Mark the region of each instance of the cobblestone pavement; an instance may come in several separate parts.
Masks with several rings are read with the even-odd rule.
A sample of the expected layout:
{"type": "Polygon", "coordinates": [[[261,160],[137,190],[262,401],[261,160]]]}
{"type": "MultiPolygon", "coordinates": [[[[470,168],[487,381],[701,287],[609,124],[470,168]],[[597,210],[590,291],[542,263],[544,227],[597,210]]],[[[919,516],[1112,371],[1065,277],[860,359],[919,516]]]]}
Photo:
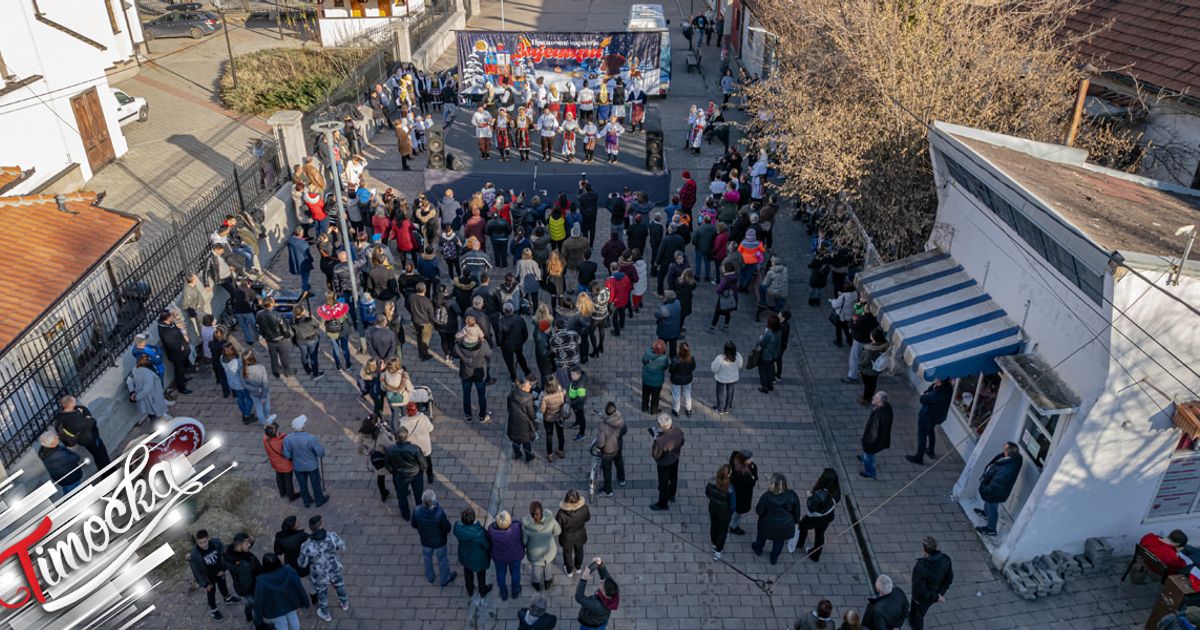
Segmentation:
{"type": "MultiPolygon", "coordinates": [[[[842,481],[859,505],[872,559],[906,591],[921,537],[933,533],[954,560],[956,579],[945,603],[935,606],[926,621],[931,628],[1094,628],[1138,627],[1155,598],[1155,588],[1118,584],[1119,570],[1072,583],[1061,596],[1038,602],[1019,601],[990,568],[973,526],[948,496],[964,462],[954,455],[920,471],[901,459],[915,440],[916,394],[905,384],[884,378],[879,386],[892,394],[897,419],[891,449],[880,456],[881,478],[870,482],[857,476],[858,443],[866,412],[854,402],[858,391],[839,382],[847,351],[833,346],[824,310],[805,307],[807,238],[800,224],[782,219],[776,236],[777,250],[789,266],[796,327],[781,383],[769,397],[757,392],[756,374],[744,372],[733,413],[720,417],[708,410],[713,394],[707,364],[729,337],[746,351],[761,331],[745,302],[730,334],[708,333],[706,321],[716,301],[710,289],[699,288],[687,335],[698,355],[695,415],[678,418],[687,438],[680,470],[680,501],[665,513],[647,509],[655,494],[655,476],[645,429],[653,419],[636,411],[640,375],[637,359],[653,338],[653,319],[645,308],[620,338],[608,337],[604,356],[589,363],[591,402],[616,401],[631,426],[626,445],[629,483],[611,499],[595,499],[586,554],[604,556],[622,589],[621,606],[608,628],[790,628],[792,621],[822,598],[832,599],[837,612],[863,608],[870,589],[863,556],[849,532],[846,511],[838,512],[819,565],[785,554],[776,567],[749,551],[755,518],[745,527],[750,536],[731,536],[723,562],[710,560],[704,483],[735,449],[753,449],[761,477],[781,471],[802,494],[824,467],[837,463],[850,474],[842,481]]],[[[258,485],[260,554],[285,515],[298,514],[302,523],[315,511],[350,544],[344,557],[352,610],[335,612],[332,624],[320,624],[310,610],[303,613],[303,627],[435,629],[467,625],[468,603],[461,579],[444,588],[425,583],[416,533],[400,518],[395,503],[380,504],[364,457],[355,451],[352,435],[367,408],[348,374],[333,372],[325,349],[326,378],[315,383],[305,376],[273,382],[273,405],[282,425],[303,412],[330,452],[324,467],[332,502],[320,510],[308,510],[273,497],[272,474],[262,452],[257,427],[242,428],[233,401],[221,399],[210,376],[198,376],[194,395],[183,398],[173,412],[199,417],[228,440],[216,459],[239,462],[238,473],[258,485]]],[[[555,507],[567,488],[585,488],[589,462],[581,443],[568,443],[568,458],[548,465],[542,458],[528,465],[511,461],[504,433],[504,368],[498,358],[494,366],[503,382],[488,389],[488,402],[499,422],[489,425],[463,423],[456,371],[441,360],[417,362],[411,338],[405,350],[415,383],[431,386],[437,401],[434,439],[435,491],[452,520],[467,505],[481,513],[503,509],[523,517],[531,500],[555,507]]],[[[670,164],[678,187],[680,171],[690,168],[702,184],[719,147],[706,147],[699,158],[678,149],[687,107],[715,92],[717,54],[708,54],[704,74],[675,74],[671,98],[662,104],[670,164]]],[[[202,596],[183,578],[165,581],[157,590],[155,626],[210,627],[202,596]]],[[[603,3],[573,2],[542,15],[535,4],[506,7],[509,28],[570,29],[574,18],[603,3]]],[[[420,186],[420,173],[400,171],[386,133],[372,150],[371,171],[380,182],[412,195],[420,186]]],[[[494,591],[480,628],[516,628],[515,613],[533,592],[526,587],[521,601],[500,602],[494,591]]],[[[561,628],[575,628],[574,582],[559,578],[549,596],[550,610],[559,616],[561,628]]],[[[589,14],[587,29],[619,28],[625,10],[606,3],[602,20],[589,14]]],[[[472,28],[498,27],[497,8],[489,3],[472,28]]],[[[284,286],[295,286],[282,258],[271,268],[284,286]]],[[[241,612],[229,605],[225,616],[239,620],[241,612]]],[[[676,32],[674,47],[685,46],[676,32]]],[[[228,540],[235,532],[217,532],[228,540]]]]}

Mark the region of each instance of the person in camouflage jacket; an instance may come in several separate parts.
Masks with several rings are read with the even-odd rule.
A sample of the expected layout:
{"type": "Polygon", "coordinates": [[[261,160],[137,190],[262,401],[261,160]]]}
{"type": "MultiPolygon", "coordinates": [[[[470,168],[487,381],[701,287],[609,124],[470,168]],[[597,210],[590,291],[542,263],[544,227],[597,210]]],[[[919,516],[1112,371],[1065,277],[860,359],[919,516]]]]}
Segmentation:
{"type": "Polygon", "coordinates": [[[349,603],[343,580],[343,566],[338,554],[346,549],[346,542],[335,533],[325,530],[320,516],[314,516],[309,519],[310,538],[302,544],[298,561],[299,565],[310,570],[309,577],[318,599],[317,616],[324,621],[331,621],[328,604],[328,589],[331,584],[336,591],[343,611],[349,610],[349,603]]]}

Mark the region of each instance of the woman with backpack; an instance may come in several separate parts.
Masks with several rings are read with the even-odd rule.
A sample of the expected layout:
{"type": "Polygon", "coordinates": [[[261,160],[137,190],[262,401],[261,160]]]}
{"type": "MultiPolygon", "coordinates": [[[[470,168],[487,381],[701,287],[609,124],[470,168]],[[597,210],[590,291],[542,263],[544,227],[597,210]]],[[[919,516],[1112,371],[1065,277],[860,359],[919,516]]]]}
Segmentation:
{"type": "Polygon", "coordinates": [[[823,549],[825,538],[825,532],[834,519],[836,508],[842,497],[838,476],[834,468],[825,468],[808,494],[805,503],[805,513],[798,523],[796,533],[788,543],[788,550],[791,554],[798,548],[802,548],[812,562],[819,562],[823,549]],[[805,547],[809,530],[813,530],[815,534],[813,548],[805,547]]]}
{"type": "Polygon", "coordinates": [[[394,444],[394,439],[391,432],[387,430],[380,421],[377,414],[364,418],[355,437],[359,454],[367,456],[368,464],[368,470],[374,471],[376,475],[376,484],[379,492],[381,503],[385,503],[390,495],[385,481],[389,473],[386,467],[387,458],[386,450],[394,444]]]}

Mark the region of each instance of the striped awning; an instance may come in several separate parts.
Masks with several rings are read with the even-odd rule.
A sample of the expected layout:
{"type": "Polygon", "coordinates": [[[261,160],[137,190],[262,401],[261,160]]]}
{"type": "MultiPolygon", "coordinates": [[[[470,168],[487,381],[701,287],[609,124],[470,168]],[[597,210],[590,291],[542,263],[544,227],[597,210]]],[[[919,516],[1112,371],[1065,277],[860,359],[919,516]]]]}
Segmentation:
{"type": "Polygon", "coordinates": [[[868,301],[892,343],[902,349],[904,360],[929,381],[1000,371],[993,358],[1020,352],[1023,345],[1021,330],[978,284],[949,254],[935,249],[858,274],[855,281],[860,292],[868,301]]]}

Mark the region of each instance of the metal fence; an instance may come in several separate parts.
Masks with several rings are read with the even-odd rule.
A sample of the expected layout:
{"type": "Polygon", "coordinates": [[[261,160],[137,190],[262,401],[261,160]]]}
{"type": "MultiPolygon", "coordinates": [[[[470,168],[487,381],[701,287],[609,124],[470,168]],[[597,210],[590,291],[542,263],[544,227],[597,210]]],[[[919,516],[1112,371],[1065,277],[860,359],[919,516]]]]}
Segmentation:
{"type": "MultiPolygon", "coordinates": [[[[422,45],[444,24],[453,17],[456,11],[457,0],[426,0],[425,9],[421,14],[408,20],[408,27],[410,47],[414,51],[422,45]]],[[[470,4],[469,0],[467,6],[469,11],[470,4]]]]}
{"type": "Polygon", "coordinates": [[[158,313],[177,297],[188,274],[200,272],[207,261],[210,235],[228,215],[243,213],[253,217],[261,213],[261,203],[277,190],[282,172],[274,142],[266,140],[261,156],[246,156],[228,179],[200,196],[196,204],[174,223],[171,233],[138,244],[137,253],[124,259],[115,258],[75,287],[42,322],[4,355],[0,367],[0,459],[5,467],[13,464],[50,424],[62,396],[82,393],[127,352],[135,336],[154,322],[158,313]]]}

